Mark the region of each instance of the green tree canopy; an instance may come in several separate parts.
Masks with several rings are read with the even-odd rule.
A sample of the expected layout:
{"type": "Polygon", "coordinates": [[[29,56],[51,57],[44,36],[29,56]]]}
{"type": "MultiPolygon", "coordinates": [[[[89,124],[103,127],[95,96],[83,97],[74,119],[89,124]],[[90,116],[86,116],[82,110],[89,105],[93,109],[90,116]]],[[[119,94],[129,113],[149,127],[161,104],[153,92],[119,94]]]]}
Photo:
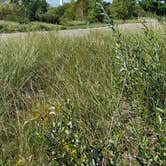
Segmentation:
{"type": "Polygon", "coordinates": [[[135,15],[136,4],[136,0],[113,0],[110,10],[111,14],[113,17],[125,19],[131,17],[135,15]]]}
{"type": "Polygon", "coordinates": [[[16,4],[20,6],[21,6],[24,11],[23,15],[26,17],[27,17],[31,20],[34,20],[38,18],[39,16],[47,11],[48,4],[47,4],[46,0],[10,0],[11,5],[12,4],[16,4]]]}
{"type": "Polygon", "coordinates": [[[165,15],[166,13],[166,0],[165,1],[161,0],[144,0],[140,1],[140,4],[144,10],[150,12],[154,13],[158,15],[165,15]]]}

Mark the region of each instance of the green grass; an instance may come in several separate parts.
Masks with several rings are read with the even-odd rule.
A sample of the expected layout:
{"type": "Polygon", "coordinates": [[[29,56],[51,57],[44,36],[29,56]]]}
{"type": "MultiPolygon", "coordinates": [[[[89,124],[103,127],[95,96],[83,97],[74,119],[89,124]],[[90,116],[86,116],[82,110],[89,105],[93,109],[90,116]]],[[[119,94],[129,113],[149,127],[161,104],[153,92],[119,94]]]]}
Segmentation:
{"type": "Polygon", "coordinates": [[[0,41],[0,104],[0,165],[63,165],[70,166],[83,164],[88,165],[165,165],[165,153],[164,148],[166,144],[164,114],[165,116],[165,53],[166,55],[165,46],[166,37],[163,29],[153,30],[146,28],[140,32],[125,33],[121,33],[117,31],[113,33],[109,32],[92,33],[87,36],[76,38],[61,38],[53,33],[46,35],[35,35],[16,40],[11,38],[4,41],[0,41]]]}
{"type": "MultiPolygon", "coordinates": [[[[108,26],[108,24],[104,23],[90,23],[92,24],[88,27],[86,24],[86,21],[69,21],[65,22],[61,25],[50,24],[42,22],[35,22],[23,23],[23,24],[16,22],[0,20],[0,33],[6,33],[23,32],[40,31],[53,31],[67,29],[74,29],[96,28],[108,26]]],[[[114,20],[114,22],[117,26],[117,24],[130,23],[144,23],[144,19],[142,18],[138,19],[125,20],[114,20]]]]}
{"type": "Polygon", "coordinates": [[[94,22],[89,25],[91,26],[87,26],[87,25],[86,21],[68,21],[61,24],[67,29],[80,29],[84,28],[82,29],[89,28],[95,28],[108,26],[108,24],[104,23],[98,23],[100,22],[96,23],[94,22]]]}
{"type": "MultiPolygon", "coordinates": [[[[91,26],[87,26],[86,21],[68,21],[61,24],[63,25],[65,29],[75,29],[84,28],[84,29],[88,27],[89,28],[96,28],[109,26],[109,24],[107,23],[103,23],[97,22],[99,23],[95,22],[97,23],[93,22],[89,25],[91,26]]],[[[115,20],[113,20],[116,25],[130,23],[145,23],[145,19],[147,18],[138,18],[140,19],[133,18],[135,19],[119,20],[121,19],[115,20]]]]}
{"type": "Polygon", "coordinates": [[[6,33],[21,32],[39,31],[50,31],[63,29],[63,27],[59,25],[50,24],[46,23],[36,22],[32,22],[24,24],[16,23],[18,22],[4,21],[0,20],[0,33],[6,33]]]}
{"type": "Polygon", "coordinates": [[[119,24],[130,23],[144,23],[146,18],[141,18],[143,17],[136,19],[136,18],[125,20],[118,19],[116,20],[115,18],[114,22],[115,24],[119,24]]]}
{"type": "MultiPolygon", "coordinates": [[[[53,31],[67,29],[72,29],[87,28],[86,22],[78,21],[76,21],[68,22],[62,25],[58,25],[45,23],[39,22],[32,22],[24,24],[21,24],[16,22],[6,21],[2,21],[1,19],[0,24],[0,33],[6,33],[23,32],[40,31],[53,31]]],[[[99,23],[92,23],[90,27],[91,28],[95,28],[107,26],[109,24],[99,23]]]]}

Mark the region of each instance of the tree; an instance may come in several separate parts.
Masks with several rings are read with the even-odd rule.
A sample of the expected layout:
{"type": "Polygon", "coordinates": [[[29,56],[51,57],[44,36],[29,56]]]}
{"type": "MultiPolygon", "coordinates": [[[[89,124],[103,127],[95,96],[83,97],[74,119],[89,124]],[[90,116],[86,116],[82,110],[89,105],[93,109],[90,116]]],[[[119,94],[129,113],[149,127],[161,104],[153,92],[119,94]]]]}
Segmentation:
{"type": "Polygon", "coordinates": [[[65,11],[63,15],[63,20],[66,20],[64,19],[69,20],[75,20],[76,15],[76,11],[75,7],[76,9],[75,2],[73,1],[70,3],[64,4],[65,11]]]}
{"type": "Polygon", "coordinates": [[[76,17],[80,19],[80,20],[84,20],[87,19],[92,21],[96,21],[103,22],[104,18],[104,15],[103,17],[101,8],[100,4],[101,5],[105,7],[107,3],[103,3],[105,2],[102,0],[78,0],[76,3],[76,17]]]}
{"type": "Polygon", "coordinates": [[[60,7],[56,8],[52,7],[48,8],[48,11],[46,13],[42,14],[39,16],[39,20],[44,22],[59,24],[60,22],[60,18],[64,13],[64,11],[61,5],[60,7]]]}
{"type": "Polygon", "coordinates": [[[14,21],[19,21],[19,19],[22,15],[22,10],[18,5],[14,4],[9,4],[11,3],[7,4],[3,4],[3,2],[0,6],[0,19],[14,21]]]}
{"type": "Polygon", "coordinates": [[[161,0],[144,0],[140,1],[141,8],[142,7],[145,11],[154,13],[158,15],[165,15],[166,13],[166,0],[165,1],[161,0]]]}
{"type": "Polygon", "coordinates": [[[136,0],[113,0],[113,2],[110,9],[111,15],[114,17],[122,19],[126,19],[131,17],[135,15],[134,10],[135,12],[136,6],[136,0]]]}
{"type": "Polygon", "coordinates": [[[80,20],[85,20],[86,17],[88,12],[88,0],[78,0],[76,3],[76,18],[80,20]]]}
{"type": "Polygon", "coordinates": [[[46,0],[10,0],[11,5],[12,4],[15,4],[21,6],[24,11],[24,15],[23,13],[24,16],[29,18],[30,20],[34,20],[39,18],[39,16],[47,11],[48,4],[47,4],[46,0]]]}

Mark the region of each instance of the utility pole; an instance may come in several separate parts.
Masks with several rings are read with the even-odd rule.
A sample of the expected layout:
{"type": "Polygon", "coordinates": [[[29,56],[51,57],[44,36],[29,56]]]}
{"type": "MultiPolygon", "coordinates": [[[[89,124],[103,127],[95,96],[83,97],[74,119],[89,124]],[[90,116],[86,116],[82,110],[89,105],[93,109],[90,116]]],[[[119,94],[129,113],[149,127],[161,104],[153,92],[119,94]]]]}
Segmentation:
{"type": "Polygon", "coordinates": [[[62,7],[63,3],[63,0],[60,0],[60,4],[62,7]]]}

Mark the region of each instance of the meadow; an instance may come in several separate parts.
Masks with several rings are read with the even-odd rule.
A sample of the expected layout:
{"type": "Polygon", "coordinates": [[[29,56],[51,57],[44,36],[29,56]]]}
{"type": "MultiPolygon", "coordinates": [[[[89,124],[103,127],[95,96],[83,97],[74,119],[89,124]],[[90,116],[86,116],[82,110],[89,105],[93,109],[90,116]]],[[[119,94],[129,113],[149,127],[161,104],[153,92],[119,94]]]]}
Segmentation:
{"type": "Polygon", "coordinates": [[[165,148],[166,144],[165,129],[165,95],[166,65],[165,56],[166,30],[164,26],[155,29],[151,29],[145,26],[141,31],[135,32],[121,32],[117,30],[105,32],[92,32],[91,34],[80,37],[60,37],[55,32],[51,32],[47,35],[34,34],[20,39],[10,38],[6,40],[0,39],[0,139],[0,165],[10,166],[35,165],[61,166],[86,165],[94,166],[119,165],[158,165],[162,166],[166,165],[166,155],[165,148]]]}
{"type": "MultiPolygon", "coordinates": [[[[21,23],[12,21],[0,20],[0,34],[7,33],[25,32],[29,32],[44,31],[55,31],[67,29],[81,29],[92,28],[96,28],[105,27],[109,25],[108,23],[97,23],[93,22],[88,26],[86,22],[87,21],[64,21],[61,25],[57,24],[53,24],[49,23],[35,21],[31,22],[25,22],[21,23]]],[[[130,19],[123,21],[125,20],[114,20],[114,23],[117,25],[125,23],[142,23],[146,22],[145,19],[146,18],[141,18],[137,19],[130,19]]]]}
{"type": "Polygon", "coordinates": [[[60,25],[44,23],[45,22],[35,22],[21,23],[10,21],[0,20],[0,33],[10,33],[23,32],[40,31],[54,31],[63,29],[64,27],[60,25]]]}

